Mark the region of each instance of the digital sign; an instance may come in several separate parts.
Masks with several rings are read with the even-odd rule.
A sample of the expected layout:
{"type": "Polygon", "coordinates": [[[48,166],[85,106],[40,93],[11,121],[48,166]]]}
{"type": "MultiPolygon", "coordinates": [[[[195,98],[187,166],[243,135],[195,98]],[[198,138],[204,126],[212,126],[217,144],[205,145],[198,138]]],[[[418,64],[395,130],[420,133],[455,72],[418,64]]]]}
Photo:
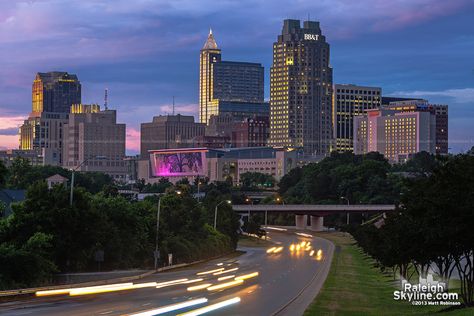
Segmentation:
{"type": "Polygon", "coordinates": [[[164,151],[151,151],[150,156],[151,177],[187,176],[192,176],[203,175],[205,170],[204,169],[206,150],[197,149],[195,150],[180,150],[172,151],[168,150],[164,151]]]}

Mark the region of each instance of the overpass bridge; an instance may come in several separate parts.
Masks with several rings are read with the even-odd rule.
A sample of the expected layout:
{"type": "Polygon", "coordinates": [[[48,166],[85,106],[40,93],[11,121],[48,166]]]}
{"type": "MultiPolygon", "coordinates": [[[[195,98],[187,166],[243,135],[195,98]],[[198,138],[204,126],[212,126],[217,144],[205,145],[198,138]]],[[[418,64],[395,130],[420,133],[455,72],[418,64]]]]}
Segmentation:
{"type": "Polygon", "coordinates": [[[364,213],[368,212],[373,213],[382,213],[396,210],[396,205],[367,205],[362,204],[356,205],[318,205],[296,204],[260,204],[256,205],[242,204],[240,205],[233,205],[233,211],[244,216],[250,216],[251,212],[265,212],[265,225],[267,225],[267,216],[268,212],[275,213],[284,213],[295,214],[295,222],[297,227],[302,229],[306,228],[307,219],[310,215],[311,225],[311,229],[317,231],[323,231],[324,216],[337,213],[364,213]]]}

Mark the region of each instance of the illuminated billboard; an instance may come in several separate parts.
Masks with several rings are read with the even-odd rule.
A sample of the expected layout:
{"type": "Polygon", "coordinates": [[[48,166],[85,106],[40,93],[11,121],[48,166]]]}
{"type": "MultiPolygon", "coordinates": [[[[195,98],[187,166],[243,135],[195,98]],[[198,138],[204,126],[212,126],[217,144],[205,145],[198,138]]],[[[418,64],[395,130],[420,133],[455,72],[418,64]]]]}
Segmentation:
{"type": "Polygon", "coordinates": [[[207,149],[177,149],[175,150],[162,150],[150,151],[150,158],[151,176],[153,177],[194,176],[202,175],[206,174],[204,169],[207,149]]]}

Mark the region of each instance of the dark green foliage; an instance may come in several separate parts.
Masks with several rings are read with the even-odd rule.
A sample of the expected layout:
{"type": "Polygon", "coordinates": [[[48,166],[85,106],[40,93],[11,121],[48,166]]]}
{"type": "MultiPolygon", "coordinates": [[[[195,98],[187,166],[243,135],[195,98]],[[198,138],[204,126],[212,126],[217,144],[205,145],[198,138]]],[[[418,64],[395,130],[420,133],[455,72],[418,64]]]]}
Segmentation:
{"type": "Polygon", "coordinates": [[[240,175],[240,179],[241,185],[243,190],[254,190],[260,188],[270,188],[275,186],[275,179],[270,175],[257,172],[246,172],[240,175]]]}
{"type": "MultiPolygon", "coordinates": [[[[0,288],[22,287],[48,283],[53,272],[95,271],[98,266],[93,257],[97,250],[104,251],[103,269],[118,269],[144,267],[151,267],[153,263],[153,252],[155,245],[156,227],[157,197],[138,202],[131,202],[120,196],[116,196],[114,189],[107,186],[104,192],[93,194],[79,187],[74,190],[74,206],[69,206],[69,190],[63,186],[56,186],[49,190],[43,180],[30,184],[25,202],[14,204],[12,215],[0,221],[0,288]]],[[[175,263],[195,260],[228,252],[235,248],[238,222],[234,213],[228,205],[221,205],[219,211],[218,232],[206,223],[213,223],[214,205],[220,201],[220,194],[214,194],[215,200],[199,203],[186,191],[179,195],[172,191],[162,196],[161,207],[159,239],[159,247],[164,265],[168,253],[172,253],[175,263]]]]}

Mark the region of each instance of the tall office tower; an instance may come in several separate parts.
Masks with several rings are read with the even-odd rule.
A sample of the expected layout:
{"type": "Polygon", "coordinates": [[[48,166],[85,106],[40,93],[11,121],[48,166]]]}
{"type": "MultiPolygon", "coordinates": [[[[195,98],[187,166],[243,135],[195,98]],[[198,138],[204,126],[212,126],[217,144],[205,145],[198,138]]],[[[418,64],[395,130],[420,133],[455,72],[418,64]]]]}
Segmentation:
{"type": "Polygon", "coordinates": [[[37,73],[32,86],[32,112],[30,116],[40,116],[40,113],[45,112],[69,113],[72,105],[81,103],[81,85],[76,75],[65,72],[50,72],[46,73],[37,73]]]}
{"type": "Polygon", "coordinates": [[[206,42],[200,52],[199,104],[199,122],[208,124],[211,115],[220,115],[223,102],[227,108],[235,106],[241,108],[262,105],[264,100],[264,70],[261,64],[255,63],[224,61],[221,58],[221,51],[218,47],[211,30],[206,42]]]}
{"type": "Polygon", "coordinates": [[[282,146],[294,148],[302,148],[306,155],[326,155],[331,151],[333,142],[332,115],[332,69],[329,63],[330,47],[322,33],[318,22],[312,21],[304,21],[302,29],[299,20],[284,20],[282,32],[273,46],[273,63],[271,69],[270,96],[270,144],[274,146],[282,146]]]}
{"type": "Polygon", "coordinates": [[[179,115],[167,116],[154,116],[152,122],[141,124],[141,159],[149,159],[148,151],[153,150],[175,148],[181,148],[192,147],[193,143],[193,139],[197,136],[205,136],[205,124],[201,123],[196,123],[193,116],[185,116],[178,114],[179,115]]]}
{"type": "Polygon", "coordinates": [[[340,152],[349,151],[353,151],[353,118],[356,116],[365,114],[365,110],[374,109],[379,109],[381,105],[381,88],[377,87],[372,87],[358,86],[350,84],[335,84],[333,93],[334,97],[333,102],[333,122],[335,142],[335,150],[340,152]]]}
{"type": "Polygon", "coordinates": [[[391,162],[402,162],[407,160],[414,154],[418,152],[425,151],[434,154],[436,150],[435,145],[436,124],[435,115],[427,111],[405,111],[382,109],[375,109],[373,110],[367,110],[366,114],[354,117],[354,154],[364,154],[370,152],[378,152],[382,154],[391,162]]]}
{"type": "Polygon", "coordinates": [[[436,154],[448,154],[448,105],[430,104],[427,100],[421,99],[416,99],[398,98],[398,100],[392,100],[396,98],[392,98],[388,97],[383,99],[388,100],[393,99],[384,106],[385,109],[390,109],[399,111],[412,112],[416,111],[425,112],[429,112],[435,116],[436,124],[436,154]]]}
{"type": "Polygon", "coordinates": [[[268,117],[255,117],[251,118],[247,118],[239,122],[234,122],[232,127],[231,140],[233,147],[263,147],[267,145],[269,134],[269,121],[268,117]]]}
{"type": "Polygon", "coordinates": [[[125,181],[127,173],[127,165],[124,160],[125,156],[125,135],[126,125],[116,123],[116,110],[97,111],[95,104],[90,106],[79,106],[75,109],[82,108],[84,111],[77,111],[69,115],[68,123],[64,125],[63,167],[68,168],[76,168],[81,171],[95,171],[107,173],[115,179],[119,181],[125,181]]]}

